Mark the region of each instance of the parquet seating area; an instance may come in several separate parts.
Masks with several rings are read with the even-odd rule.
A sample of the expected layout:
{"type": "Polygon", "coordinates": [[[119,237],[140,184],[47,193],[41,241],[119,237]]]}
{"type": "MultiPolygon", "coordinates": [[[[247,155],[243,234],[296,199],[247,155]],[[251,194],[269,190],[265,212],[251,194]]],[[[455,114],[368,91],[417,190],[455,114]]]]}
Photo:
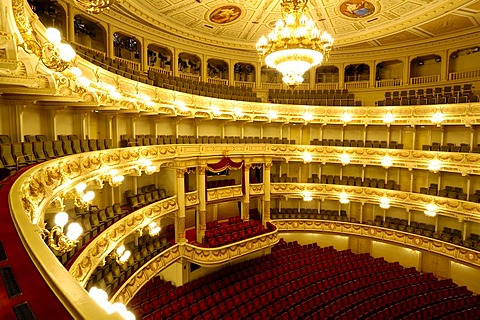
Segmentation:
{"type": "Polygon", "coordinates": [[[271,223],[267,225],[268,229],[265,228],[259,220],[253,220],[243,221],[240,217],[236,216],[237,217],[231,217],[226,221],[220,222],[217,220],[207,222],[204,240],[202,242],[210,247],[215,247],[222,246],[249,238],[257,236],[272,230],[271,223]]]}
{"type": "Polygon", "coordinates": [[[307,105],[328,106],[362,106],[362,101],[356,100],[353,93],[349,93],[348,89],[314,90],[295,90],[295,91],[283,89],[269,89],[268,98],[270,102],[282,104],[307,105]]]}
{"type": "Polygon", "coordinates": [[[377,101],[377,106],[425,105],[446,104],[480,102],[479,96],[473,92],[473,88],[472,84],[464,84],[463,86],[459,85],[429,88],[405,90],[399,91],[389,91],[385,92],[385,99],[383,100],[377,101]]]}
{"type": "Polygon", "coordinates": [[[272,248],[271,254],[232,265],[178,287],[155,278],[142,288],[129,303],[129,308],[137,315],[137,319],[149,320],[166,319],[266,319],[270,318],[283,319],[355,319],[386,315],[390,318],[397,316],[401,319],[413,314],[426,315],[428,311],[438,316],[452,316],[462,314],[480,316],[480,299],[463,287],[459,287],[450,280],[439,280],[431,274],[421,274],[413,268],[404,268],[397,263],[388,263],[382,258],[374,258],[367,254],[354,254],[350,250],[338,251],[330,247],[321,248],[314,244],[302,246],[296,243],[286,243],[282,240],[272,248]]]}
{"type": "Polygon", "coordinates": [[[396,143],[398,141],[394,141],[386,142],[388,141],[370,140],[365,141],[361,140],[353,140],[343,139],[345,140],[337,139],[321,139],[315,138],[309,142],[311,145],[330,146],[345,147],[378,148],[401,149],[403,149],[403,144],[396,143]]]}

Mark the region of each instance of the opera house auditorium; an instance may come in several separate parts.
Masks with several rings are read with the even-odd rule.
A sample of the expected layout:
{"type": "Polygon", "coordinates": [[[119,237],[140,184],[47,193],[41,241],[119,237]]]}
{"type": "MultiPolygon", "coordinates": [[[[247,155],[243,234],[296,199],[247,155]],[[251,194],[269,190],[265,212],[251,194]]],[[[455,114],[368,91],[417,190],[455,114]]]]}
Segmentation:
{"type": "Polygon", "coordinates": [[[0,319],[129,319],[480,319],[480,31],[480,0],[134,0],[14,0],[0,2],[0,319]]]}

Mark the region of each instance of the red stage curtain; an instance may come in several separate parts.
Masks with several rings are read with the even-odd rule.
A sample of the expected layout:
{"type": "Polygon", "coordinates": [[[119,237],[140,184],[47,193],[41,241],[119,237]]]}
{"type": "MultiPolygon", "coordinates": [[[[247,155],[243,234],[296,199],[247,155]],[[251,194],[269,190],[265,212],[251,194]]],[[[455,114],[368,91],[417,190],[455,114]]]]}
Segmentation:
{"type": "Polygon", "coordinates": [[[230,159],[231,158],[225,157],[218,162],[219,163],[211,164],[207,164],[207,170],[211,172],[217,173],[223,171],[227,169],[231,169],[236,170],[242,168],[244,161],[239,162],[235,162],[230,159]]]}

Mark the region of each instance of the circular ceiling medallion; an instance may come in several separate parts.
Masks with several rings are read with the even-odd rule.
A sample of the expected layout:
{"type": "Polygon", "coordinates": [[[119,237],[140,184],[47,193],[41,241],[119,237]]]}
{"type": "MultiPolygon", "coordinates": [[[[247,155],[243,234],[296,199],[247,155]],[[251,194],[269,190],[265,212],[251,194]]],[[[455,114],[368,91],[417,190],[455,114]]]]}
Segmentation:
{"type": "Polygon", "coordinates": [[[223,5],[213,10],[208,16],[208,20],[213,23],[222,25],[232,23],[238,19],[242,14],[242,9],[239,7],[235,5],[223,5]]]}
{"type": "Polygon", "coordinates": [[[349,0],[341,3],[340,8],[340,12],[345,16],[351,18],[363,18],[371,15],[376,11],[375,5],[368,1],[362,0],[349,0]]]}

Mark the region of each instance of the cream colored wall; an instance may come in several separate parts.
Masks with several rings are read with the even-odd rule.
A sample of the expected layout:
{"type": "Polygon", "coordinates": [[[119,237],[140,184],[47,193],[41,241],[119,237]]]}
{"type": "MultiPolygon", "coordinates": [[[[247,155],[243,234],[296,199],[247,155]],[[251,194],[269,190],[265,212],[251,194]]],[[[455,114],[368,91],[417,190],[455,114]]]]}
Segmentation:
{"type": "Polygon", "coordinates": [[[148,117],[139,117],[135,122],[135,133],[136,135],[143,134],[153,134],[154,130],[152,129],[153,123],[152,118],[148,117]]]}
{"type": "Polygon", "coordinates": [[[376,140],[383,141],[387,141],[388,133],[388,127],[384,125],[374,126],[376,125],[372,125],[367,127],[366,134],[366,140],[372,140],[372,141],[376,140]]]}
{"type": "MultiPolygon", "coordinates": [[[[196,136],[196,125],[194,120],[183,120],[178,123],[178,135],[181,136],[196,136]]],[[[205,127],[208,127],[209,124],[210,123],[206,122],[199,126],[199,136],[207,136],[211,134],[208,134],[204,133],[205,127]]],[[[207,132],[210,130],[206,130],[207,132]]],[[[211,123],[210,126],[212,125],[211,123]]]]}
{"type": "Polygon", "coordinates": [[[407,268],[409,267],[413,267],[418,270],[421,270],[421,260],[422,252],[408,248],[382,242],[372,241],[371,255],[376,258],[383,257],[386,261],[393,262],[399,262],[403,266],[407,268]]]}
{"type": "MultiPolygon", "coordinates": [[[[23,119],[24,127],[23,132],[24,130],[24,135],[29,135],[46,134],[46,127],[43,122],[45,122],[44,117],[45,112],[39,109],[30,108],[26,108],[24,112],[23,119]]],[[[8,117],[4,118],[1,119],[9,119],[8,117]]]]}
{"type": "Polygon", "coordinates": [[[321,247],[325,247],[332,246],[337,250],[345,250],[349,249],[349,237],[345,236],[336,235],[323,233],[291,232],[282,232],[278,235],[282,238],[287,242],[296,241],[300,244],[305,245],[305,244],[316,243],[321,247]]]}
{"type": "Polygon", "coordinates": [[[156,122],[156,128],[159,136],[160,135],[174,135],[175,133],[175,120],[167,119],[162,119],[156,122]]]}
{"type": "Polygon", "coordinates": [[[186,229],[193,228],[196,226],[195,223],[195,209],[186,209],[185,214],[185,227],[186,229]]]}
{"type": "Polygon", "coordinates": [[[183,285],[184,281],[184,277],[183,276],[184,272],[183,269],[183,265],[181,261],[178,261],[173,263],[169,266],[161,271],[158,275],[162,279],[165,281],[171,281],[175,286],[179,286],[183,285]]]}
{"type": "Polygon", "coordinates": [[[450,263],[450,276],[454,282],[461,286],[467,286],[468,289],[478,294],[480,293],[480,270],[477,268],[471,267],[464,264],[459,263],[452,261],[450,263]]]}

